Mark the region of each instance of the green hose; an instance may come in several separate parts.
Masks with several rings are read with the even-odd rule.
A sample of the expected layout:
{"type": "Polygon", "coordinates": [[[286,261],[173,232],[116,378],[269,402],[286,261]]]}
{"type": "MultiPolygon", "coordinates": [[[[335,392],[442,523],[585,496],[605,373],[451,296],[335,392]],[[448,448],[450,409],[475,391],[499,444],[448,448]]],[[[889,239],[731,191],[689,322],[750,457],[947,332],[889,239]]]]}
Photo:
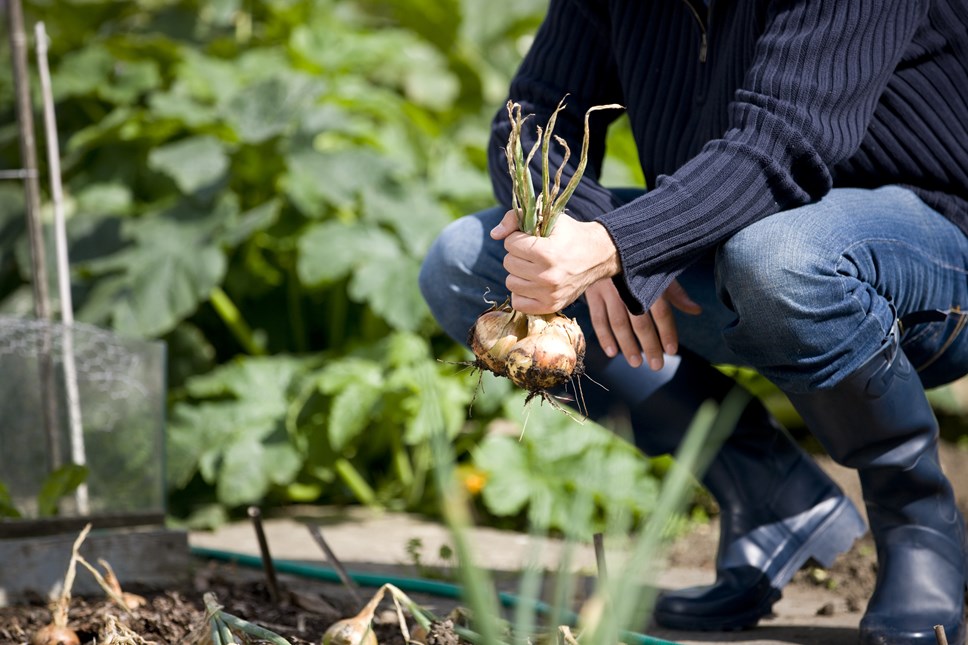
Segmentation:
{"type": "MultiPolygon", "coordinates": [[[[363,587],[379,587],[385,584],[391,584],[406,592],[418,592],[444,598],[459,599],[463,596],[460,586],[452,583],[428,579],[356,572],[349,572],[349,577],[363,587]]],[[[326,567],[285,560],[273,560],[274,567],[278,572],[334,583],[342,583],[339,575],[334,571],[326,567]]],[[[234,563],[239,565],[261,569],[263,565],[261,558],[257,556],[201,547],[191,547],[192,555],[202,558],[234,563]]],[[[623,631],[621,635],[624,641],[630,645],[681,645],[672,641],[668,641],[633,632],[623,631]]],[[[516,595],[505,592],[498,592],[500,603],[506,607],[516,607],[521,601],[516,595]]],[[[549,614],[552,610],[551,605],[535,599],[532,604],[538,613],[549,614]]],[[[572,622],[577,620],[576,613],[565,611],[565,618],[572,622]]]]}

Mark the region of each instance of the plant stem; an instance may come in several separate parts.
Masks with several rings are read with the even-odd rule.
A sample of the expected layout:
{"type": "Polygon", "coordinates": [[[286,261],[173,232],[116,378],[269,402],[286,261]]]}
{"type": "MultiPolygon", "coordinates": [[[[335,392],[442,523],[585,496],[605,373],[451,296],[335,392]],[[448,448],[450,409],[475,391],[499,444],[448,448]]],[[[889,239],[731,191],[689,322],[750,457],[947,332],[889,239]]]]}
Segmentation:
{"type": "Polygon", "coordinates": [[[226,626],[236,629],[256,638],[262,640],[267,641],[276,645],[292,645],[289,641],[275,633],[258,625],[249,622],[223,611],[219,613],[226,626]]]}
{"type": "Polygon", "coordinates": [[[294,347],[297,352],[305,352],[308,348],[306,329],[302,308],[302,294],[294,262],[288,262],[286,273],[288,315],[291,328],[294,347]]]}
{"type": "Polygon", "coordinates": [[[327,299],[325,307],[329,314],[329,318],[327,327],[328,331],[328,342],[330,347],[340,347],[344,343],[346,334],[346,324],[348,312],[348,299],[345,289],[332,289],[327,295],[327,299]]]}
{"type": "Polygon", "coordinates": [[[263,356],[267,353],[262,343],[257,340],[253,332],[234,303],[221,287],[215,286],[210,293],[210,302],[231,333],[247,353],[254,356],[263,356]]]}
{"type": "Polygon", "coordinates": [[[339,458],[335,463],[335,468],[337,472],[359,501],[368,506],[375,506],[377,505],[375,492],[353,465],[346,458],[339,458]]]}
{"type": "Polygon", "coordinates": [[[392,449],[392,458],[397,475],[402,485],[408,488],[413,485],[414,478],[414,474],[410,459],[405,446],[401,440],[400,433],[391,430],[390,438],[392,449]]]}

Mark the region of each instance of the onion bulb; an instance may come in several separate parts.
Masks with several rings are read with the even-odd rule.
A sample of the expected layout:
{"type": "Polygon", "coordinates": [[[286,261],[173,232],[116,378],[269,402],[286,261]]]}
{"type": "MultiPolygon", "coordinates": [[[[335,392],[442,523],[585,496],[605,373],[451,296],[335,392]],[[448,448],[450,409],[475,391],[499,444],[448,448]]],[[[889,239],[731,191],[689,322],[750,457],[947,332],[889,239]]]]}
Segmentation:
{"type": "MultiPolygon", "coordinates": [[[[475,366],[508,378],[534,395],[540,394],[549,399],[546,391],[582,374],[585,340],[578,323],[560,313],[532,315],[516,312],[506,303],[492,308],[480,316],[469,332],[468,342],[477,359],[475,366]]],[[[577,164],[571,167],[571,176],[562,187],[563,172],[573,153],[566,140],[553,134],[557,119],[566,107],[563,98],[551,113],[544,127],[536,127],[536,137],[524,137],[524,125],[531,115],[524,114],[522,104],[512,101],[506,102],[510,130],[505,151],[511,183],[511,209],[516,213],[519,231],[542,238],[550,236],[560,216],[565,213],[567,203],[577,188],[586,167],[590,142],[590,116],[593,111],[623,108],[618,104],[598,105],[587,108],[584,119],[584,134],[577,164]],[[561,163],[556,172],[552,172],[550,150],[553,142],[562,147],[561,163]],[[540,178],[533,172],[540,166],[540,178]],[[528,150],[523,143],[528,138],[528,150]]]]}
{"type": "Polygon", "coordinates": [[[377,645],[377,639],[372,627],[372,622],[375,611],[385,594],[386,586],[382,586],[377,592],[356,616],[340,620],[332,624],[324,633],[321,640],[321,645],[377,645]]]}
{"type": "Polygon", "coordinates": [[[526,316],[513,311],[508,307],[499,307],[487,311],[479,317],[470,331],[468,343],[479,361],[479,366],[502,376],[506,374],[506,357],[511,348],[528,333],[528,322],[526,316]]]}
{"type": "Polygon", "coordinates": [[[35,632],[31,640],[31,645],[80,645],[80,641],[76,632],[72,629],[66,626],[58,625],[52,623],[43,627],[35,632]]]}
{"type": "Polygon", "coordinates": [[[528,320],[528,335],[517,342],[508,352],[506,361],[508,377],[518,386],[531,391],[548,389],[563,384],[571,378],[579,364],[577,346],[572,337],[581,338],[581,346],[585,343],[578,324],[560,314],[553,314],[552,323],[545,316],[530,316],[528,320]],[[568,332],[572,328],[578,332],[573,334],[568,332]]]}
{"type": "Polygon", "coordinates": [[[543,391],[561,385],[582,372],[585,344],[584,336],[577,322],[561,314],[529,315],[516,312],[505,304],[488,310],[478,318],[469,335],[469,343],[477,358],[477,366],[508,378],[517,385],[531,392],[543,391]]]}

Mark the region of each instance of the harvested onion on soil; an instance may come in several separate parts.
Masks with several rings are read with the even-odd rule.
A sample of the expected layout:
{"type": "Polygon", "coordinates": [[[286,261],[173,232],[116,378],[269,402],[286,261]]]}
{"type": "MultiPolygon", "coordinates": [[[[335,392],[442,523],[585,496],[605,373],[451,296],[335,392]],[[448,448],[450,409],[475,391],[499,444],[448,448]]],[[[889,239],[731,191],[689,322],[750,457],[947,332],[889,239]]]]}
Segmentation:
{"type": "MultiPolygon", "coordinates": [[[[560,313],[537,315],[529,315],[513,310],[508,303],[493,306],[479,317],[469,332],[468,342],[477,359],[474,366],[507,378],[534,396],[539,395],[548,400],[547,391],[582,375],[585,344],[583,333],[576,321],[560,313]]],[[[512,127],[505,150],[512,182],[512,208],[516,211],[520,230],[528,234],[546,237],[550,235],[559,216],[563,213],[585,170],[589,144],[589,116],[593,111],[607,109],[622,109],[620,105],[612,104],[591,107],[585,114],[583,143],[577,168],[565,187],[561,187],[562,173],[571,155],[567,142],[553,133],[557,116],[565,107],[564,98],[552,114],[544,129],[538,126],[536,140],[525,157],[521,139],[521,131],[528,117],[523,116],[521,104],[508,101],[507,108],[512,127]],[[552,137],[564,150],[563,162],[552,178],[549,167],[549,154],[552,137]],[[542,173],[540,191],[536,192],[529,166],[540,148],[542,173]]]]}
{"type": "Polygon", "coordinates": [[[76,632],[68,626],[68,617],[71,599],[71,592],[76,574],[76,565],[80,557],[79,549],[92,527],[88,523],[80,533],[73,544],[71,555],[61,591],[51,605],[52,620],[50,624],[44,626],[35,632],[31,638],[30,645],[80,645],[80,641],[76,632]]]}
{"type": "Polygon", "coordinates": [[[386,586],[379,588],[379,590],[356,616],[340,620],[332,624],[324,633],[321,640],[321,645],[377,645],[377,640],[372,625],[375,610],[384,597],[386,586]]]}

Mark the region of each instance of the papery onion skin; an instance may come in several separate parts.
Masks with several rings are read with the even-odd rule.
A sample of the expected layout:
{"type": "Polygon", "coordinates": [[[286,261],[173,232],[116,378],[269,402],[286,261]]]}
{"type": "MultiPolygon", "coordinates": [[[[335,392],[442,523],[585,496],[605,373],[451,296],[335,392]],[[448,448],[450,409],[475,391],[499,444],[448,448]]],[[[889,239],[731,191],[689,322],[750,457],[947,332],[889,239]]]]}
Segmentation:
{"type": "Polygon", "coordinates": [[[556,327],[547,327],[539,334],[530,334],[515,345],[508,354],[507,361],[508,377],[517,385],[529,391],[546,390],[563,384],[572,378],[578,363],[578,358],[571,340],[568,335],[556,327]]]}
{"type": "Polygon", "coordinates": [[[362,622],[356,619],[344,619],[335,623],[328,628],[324,634],[321,641],[322,645],[377,645],[377,640],[374,632],[369,622],[362,622]]]}
{"type": "Polygon", "coordinates": [[[515,311],[506,305],[490,309],[480,316],[469,333],[468,342],[477,358],[477,366],[508,378],[518,386],[532,393],[542,392],[561,385],[583,373],[583,362],[586,344],[583,333],[577,321],[561,314],[526,315],[515,311]]]}
{"type": "Polygon", "coordinates": [[[76,632],[68,627],[49,624],[35,632],[31,640],[31,645],[80,645],[80,641],[76,632]]]}
{"type": "Polygon", "coordinates": [[[469,332],[468,343],[479,362],[479,366],[487,369],[501,376],[506,376],[506,356],[511,347],[527,334],[527,324],[526,317],[506,307],[490,309],[479,317],[469,332]]]}

